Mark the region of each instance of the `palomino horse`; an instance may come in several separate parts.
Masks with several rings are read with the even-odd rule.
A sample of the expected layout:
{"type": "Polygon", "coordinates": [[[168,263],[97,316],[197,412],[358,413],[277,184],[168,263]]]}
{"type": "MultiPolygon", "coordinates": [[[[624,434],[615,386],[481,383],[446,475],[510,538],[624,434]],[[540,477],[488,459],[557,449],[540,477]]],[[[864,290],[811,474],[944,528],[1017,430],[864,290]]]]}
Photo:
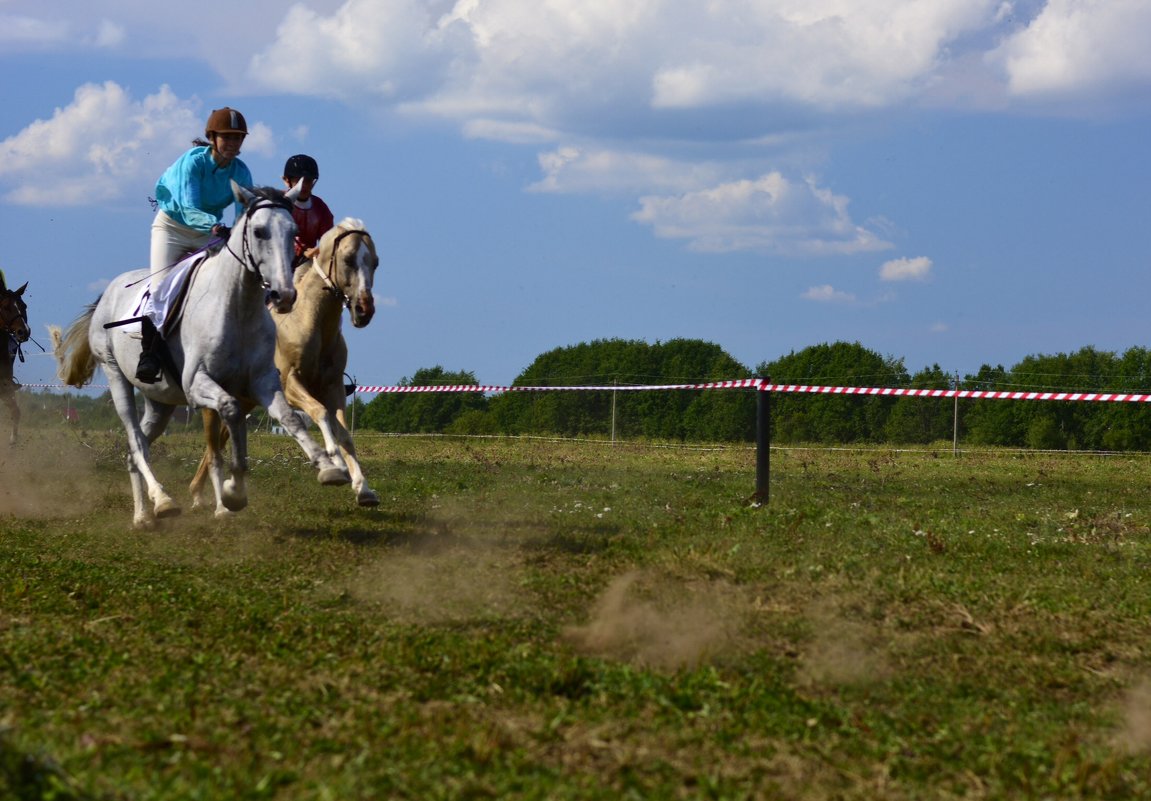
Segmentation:
{"type": "MultiPolygon", "coordinates": [[[[348,352],[341,330],[342,308],[348,308],[353,327],[366,327],[374,316],[373,281],[379,261],[372,238],[359,219],[346,218],[322,237],[312,260],[299,265],[294,278],[298,301],[290,313],[273,316],[277,330],[275,359],[289,405],[305,411],[321,430],[328,455],[338,464],[346,464],[357,501],[361,506],[378,506],[379,496],[366,484],[345,419],[346,392],[343,380],[348,352]]],[[[190,488],[197,505],[204,503],[203,484],[210,468],[212,447],[207,448],[190,488]]],[[[210,443],[214,437],[226,440],[227,430],[221,428],[219,415],[213,410],[203,409],[205,435],[210,443]]],[[[217,492],[217,516],[228,514],[217,492]]]]}
{"type": "Polygon", "coordinates": [[[30,338],[30,330],[27,320],[27,307],[22,297],[27,286],[27,282],[15,291],[8,288],[2,271],[0,271],[0,330],[2,334],[0,346],[5,350],[0,356],[0,398],[7,407],[12,425],[10,444],[14,444],[18,441],[19,426],[21,414],[17,399],[17,392],[19,386],[14,377],[14,363],[18,354],[23,362],[20,346],[30,338]]]}
{"type": "Polygon", "coordinates": [[[308,434],[287,403],[274,362],[275,328],[267,309],[285,313],[295,302],[291,265],[295,227],[289,210],[296,190],[284,193],[268,188],[246,190],[233,182],[234,195],[244,209],[222,248],[213,251],[189,280],[179,327],[165,335],[164,343],[170,356],[169,368],[157,384],[140,383],[133,374],[141,351],[139,335],[120,323],[134,315],[142,293],[136,286],[148,278],[147,269],[121,274],[63,335],[58,327],[51,330],[61,380],[78,388],[91,381],[97,364],[102,365],[117,412],[127,430],[130,452],[128,463],[134,502],[134,525],[151,528],[156,518],[177,514],[181,511],[156,478],[149,463],[149,446],[163,431],[176,406],[188,405],[217,410],[229,430],[233,444],[229,478],[223,480],[224,456],[217,451],[211,457],[216,480],[221,482],[224,505],[236,511],[247,505],[248,444],[245,417],[254,406],[263,406],[297,440],[325,485],[348,483],[348,472],[335,464],[308,434]],[[143,394],[145,409],[142,421],[136,410],[134,388],[143,394]]]}

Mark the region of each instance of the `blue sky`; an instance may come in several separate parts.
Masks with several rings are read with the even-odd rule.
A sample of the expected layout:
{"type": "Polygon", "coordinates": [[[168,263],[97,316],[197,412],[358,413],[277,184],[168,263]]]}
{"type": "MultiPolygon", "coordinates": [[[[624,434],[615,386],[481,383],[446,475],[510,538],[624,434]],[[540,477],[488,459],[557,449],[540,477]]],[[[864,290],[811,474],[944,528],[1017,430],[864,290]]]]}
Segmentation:
{"type": "MultiPolygon", "coordinates": [[[[352,373],[361,384],[393,384],[424,366],[472,371],[482,384],[508,384],[542,352],[603,337],[661,341],[683,336],[713,341],[750,368],[808,346],[844,339],[903,360],[911,373],[934,364],[961,375],[1035,354],[1148,346],[1151,249],[1151,4],[1146,0],[334,0],[290,4],[280,0],[200,1],[193,15],[150,1],[0,0],[0,265],[14,284],[26,281],[35,339],[48,346],[45,324],[68,324],[119,271],[146,266],[154,180],[200,134],[209,110],[228,104],[245,112],[251,131],[242,155],[259,184],[278,185],[284,159],[301,151],[317,157],[322,174],[316,190],[339,216],[361,217],[379,245],[376,318],[366,330],[346,328],[352,373]]],[[[54,362],[32,345],[16,376],[25,383],[54,383],[54,362]]]]}

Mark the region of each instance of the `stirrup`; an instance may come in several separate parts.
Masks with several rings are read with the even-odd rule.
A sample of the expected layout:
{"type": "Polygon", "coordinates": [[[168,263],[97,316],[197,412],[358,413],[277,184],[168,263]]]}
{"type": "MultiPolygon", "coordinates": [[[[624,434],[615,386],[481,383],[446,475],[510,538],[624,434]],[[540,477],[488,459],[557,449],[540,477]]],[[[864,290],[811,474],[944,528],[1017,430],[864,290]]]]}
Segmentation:
{"type": "Polygon", "coordinates": [[[141,356],[136,370],[135,377],[139,382],[150,384],[157,383],[160,379],[162,372],[162,366],[158,358],[153,354],[146,352],[141,354],[141,356]]]}

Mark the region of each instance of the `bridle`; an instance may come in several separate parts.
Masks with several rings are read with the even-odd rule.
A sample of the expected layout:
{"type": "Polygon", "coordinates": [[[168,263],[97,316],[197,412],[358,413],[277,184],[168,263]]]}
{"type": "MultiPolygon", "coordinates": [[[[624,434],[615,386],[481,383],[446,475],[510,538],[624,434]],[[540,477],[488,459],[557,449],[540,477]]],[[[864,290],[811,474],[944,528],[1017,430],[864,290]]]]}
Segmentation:
{"type": "Polygon", "coordinates": [[[291,214],[291,204],[287,201],[272,200],[264,198],[258,198],[247,207],[243,216],[242,241],[242,256],[235,253],[231,248],[230,240],[225,242],[225,248],[237,261],[251,268],[263,288],[270,288],[271,284],[263,276],[259,263],[249,242],[249,230],[252,217],[256,211],[263,209],[281,209],[291,214]]]}
{"type": "Polygon", "coordinates": [[[27,307],[21,298],[13,290],[5,290],[0,293],[0,322],[3,326],[1,330],[15,343],[15,349],[9,351],[9,355],[17,355],[22,363],[25,359],[21,345],[30,339],[31,333],[27,323],[27,307]],[[17,323],[22,323],[22,328],[17,331],[17,323]]]}
{"type": "Polygon", "coordinates": [[[366,230],[354,228],[350,229],[342,229],[332,244],[326,272],[317,264],[315,259],[312,260],[312,266],[314,270],[323,280],[325,284],[325,289],[333,293],[345,308],[351,310],[353,301],[335,281],[336,263],[340,242],[349,235],[358,234],[370,238],[370,234],[366,230]]]}
{"type": "Polygon", "coordinates": [[[3,332],[20,342],[29,340],[30,332],[27,322],[27,307],[15,292],[11,290],[4,290],[0,295],[0,322],[3,332]],[[22,330],[17,331],[15,326],[18,322],[23,324],[22,330]]]}

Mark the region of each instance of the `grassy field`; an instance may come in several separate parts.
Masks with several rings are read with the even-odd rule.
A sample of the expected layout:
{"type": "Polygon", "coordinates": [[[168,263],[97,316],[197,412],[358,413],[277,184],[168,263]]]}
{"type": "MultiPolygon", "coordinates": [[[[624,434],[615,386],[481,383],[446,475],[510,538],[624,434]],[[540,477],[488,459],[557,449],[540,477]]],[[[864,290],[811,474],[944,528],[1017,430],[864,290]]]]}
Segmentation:
{"type": "MultiPolygon", "coordinates": [[[[322,488],[287,439],[255,437],[250,508],[226,521],[193,509],[149,532],[134,531],[120,435],[29,431],[23,445],[0,454],[0,799],[612,799],[629,798],[806,799],[1151,798],[1151,457],[1053,454],[782,450],[773,453],[771,503],[753,509],[754,451],[529,440],[360,438],[366,469],[383,502],[378,510],[357,509],[347,488],[322,488]]],[[[196,437],[181,432],[155,448],[160,477],[181,501],[199,455],[196,437]]]]}

